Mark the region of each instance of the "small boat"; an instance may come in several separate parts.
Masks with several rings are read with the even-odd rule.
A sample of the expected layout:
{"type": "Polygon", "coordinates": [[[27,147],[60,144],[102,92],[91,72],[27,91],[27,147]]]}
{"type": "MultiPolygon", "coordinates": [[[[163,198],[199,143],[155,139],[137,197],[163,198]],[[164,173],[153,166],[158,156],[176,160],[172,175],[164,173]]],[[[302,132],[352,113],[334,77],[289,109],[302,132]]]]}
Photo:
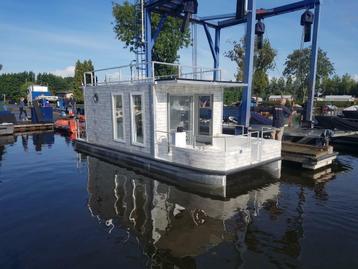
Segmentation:
{"type": "Polygon", "coordinates": [[[355,105],[344,109],[342,112],[345,118],[358,119],[358,105],[355,105]]]}
{"type": "Polygon", "coordinates": [[[54,124],[54,128],[59,131],[66,132],[64,133],[70,134],[75,133],[77,129],[77,125],[76,120],[75,118],[59,118],[61,119],[57,119],[54,124]]]}

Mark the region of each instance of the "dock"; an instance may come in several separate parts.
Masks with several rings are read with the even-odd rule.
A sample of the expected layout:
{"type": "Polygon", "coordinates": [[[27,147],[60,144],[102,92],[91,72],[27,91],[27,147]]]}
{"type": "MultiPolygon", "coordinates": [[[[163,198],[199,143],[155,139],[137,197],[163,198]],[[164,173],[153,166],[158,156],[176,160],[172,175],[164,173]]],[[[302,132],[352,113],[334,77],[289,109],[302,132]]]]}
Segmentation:
{"type": "Polygon", "coordinates": [[[337,130],[327,133],[325,129],[320,129],[316,128],[312,129],[298,128],[286,128],[284,134],[284,141],[282,145],[282,159],[285,161],[292,162],[301,165],[303,168],[311,170],[317,170],[330,165],[337,158],[338,154],[329,143],[334,139],[342,137],[346,137],[358,134],[358,132],[352,131],[339,131],[337,130]]]}
{"type": "Polygon", "coordinates": [[[336,158],[338,153],[334,152],[332,146],[316,146],[304,144],[295,143],[291,142],[282,142],[282,157],[284,161],[288,161],[301,164],[303,168],[311,170],[316,170],[326,166],[331,165],[336,158]]]}
{"type": "Polygon", "coordinates": [[[5,136],[12,135],[14,132],[14,125],[12,124],[1,124],[0,127],[0,136],[5,136]]]}
{"type": "Polygon", "coordinates": [[[41,124],[18,124],[14,125],[14,132],[16,133],[21,132],[25,132],[42,131],[53,131],[54,129],[54,124],[52,123],[45,123],[41,124]]]}
{"type": "Polygon", "coordinates": [[[1,124],[0,127],[0,136],[7,136],[22,133],[48,131],[53,131],[54,129],[54,124],[52,123],[35,124],[29,123],[25,123],[27,124],[1,124]]]}

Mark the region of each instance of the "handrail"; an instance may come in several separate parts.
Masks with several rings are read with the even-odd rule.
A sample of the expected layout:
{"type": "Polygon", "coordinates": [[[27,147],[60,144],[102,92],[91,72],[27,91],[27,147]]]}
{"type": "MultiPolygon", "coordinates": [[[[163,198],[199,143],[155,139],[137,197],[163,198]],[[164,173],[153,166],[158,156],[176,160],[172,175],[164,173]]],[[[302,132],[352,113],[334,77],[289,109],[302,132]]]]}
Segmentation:
{"type": "Polygon", "coordinates": [[[178,63],[168,63],[156,61],[151,62],[133,63],[126,65],[119,66],[107,68],[98,69],[93,71],[84,72],[83,77],[83,85],[85,86],[89,85],[94,86],[103,84],[108,85],[115,83],[120,83],[147,82],[154,81],[159,78],[164,77],[187,78],[189,75],[196,79],[196,78],[199,73],[201,79],[203,79],[203,75],[208,73],[212,73],[219,72],[219,80],[221,80],[221,69],[199,66],[182,65],[178,63]],[[160,65],[171,66],[178,68],[176,73],[157,76],[155,74],[156,66],[160,65]],[[141,72],[147,68],[148,64],[152,65],[153,75],[148,77],[141,72]],[[117,72],[111,74],[105,73],[104,75],[101,73],[108,71],[113,71],[113,70],[117,72]],[[186,69],[191,69],[191,71],[182,71],[186,69]],[[102,78],[98,77],[102,75],[102,78]],[[115,77],[114,79],[111,77],[115,77]]]}
{"type": "MultiPolygon", "coordinates": [[[[241,136],[242,137],[247,137],[247,142],[239,145],[237,146],[251,146],[251,143],[253,138],[261,144],[263,139],[262,135],[260,136],[261,131],[251,131],[253,132],[248,132],[244,134],[236,136],[235,135],[229,136],[222,135],[218,136],[200,135],[201,136],[194,135],[190,135],[190,141],[192,141],[193,142],[186,145],[192,145],[193,148],[196,148],[196,138],[199,137],[207,137],[211,139],[223,139],[224,143],[224,152],[227,152],[227,144],[230,139],[236,139],[241,136]],[[256,136],[252,136],[255,135],[256,133],[256,136]]],[[[154,132],[155,134],[160,133],[164,134],[167,139],[168,147],[168,153],[170,152],[170,148],[174,145],[173,144],[170,140],[170,135],[176,132],[174,131],[169,131],[155,130],[154,132]]],[[[157,137],[156,135],[155,142],[157,145],[159,141],[157,137]]],[[[241,127],[243,126],[241,125],[237,125],[241,127]]]]}

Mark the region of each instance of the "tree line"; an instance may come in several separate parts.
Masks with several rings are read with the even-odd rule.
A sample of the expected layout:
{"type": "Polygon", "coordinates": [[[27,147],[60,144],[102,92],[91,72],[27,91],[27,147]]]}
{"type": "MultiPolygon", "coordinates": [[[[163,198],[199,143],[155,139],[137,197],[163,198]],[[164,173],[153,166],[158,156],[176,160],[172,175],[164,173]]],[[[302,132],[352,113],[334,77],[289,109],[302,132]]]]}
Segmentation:
{"type": "Polygon", "coordinates": [[[78,60],[75,65],[75,72],[74,77],[63,77],[59,76],[49,73],[40,73],[36,74],[31,71],[27,71],[16,73],[5,73],[0,75],[0,94],[2,98],[5,94],[7,100],[18,101],[22,97],[26,97],[28,87],[33,84],[47,86],[52,95],[55,95],[60,92],[73,92],[75,97],[79,102],[83,102],[82,84],[83,86],[83,76],[84,72],[90,71],[94,70],[93,64],[91,60],[85,60],[82,62],[78,60]]]}
{"type": "MultiPolygon", "coordinates": [[[[269,41],[265,39],[261,51],[255,48],[254,61],[254,68],[252,95],[263,98],[267,100],[270,95],[292,95],[297,102],[303,103],[307,99],[310,70],[310,62],[311,48],[307,48],[295,50],[287,56],[282,74],[282,76],[269,79],[268,71],[276,69],[275,59],[277,52],[271,45],[269,41]]],[[[332,95],[351,95],[358,98],[358,81],[348,73],[340,76],[335,73],[334,65],[325,51],[320,48],[318,54],[316,84],[316,92],[317,96],[332,95]]],[[[224,54],[237,64],[236,81],[242,81],[244,66],[244,39],[239,42],[233,42],[233,48],[224,54]]],[[[242,88],[225,90],[225,104],[231,104],[240,101],[242,88]]]]}

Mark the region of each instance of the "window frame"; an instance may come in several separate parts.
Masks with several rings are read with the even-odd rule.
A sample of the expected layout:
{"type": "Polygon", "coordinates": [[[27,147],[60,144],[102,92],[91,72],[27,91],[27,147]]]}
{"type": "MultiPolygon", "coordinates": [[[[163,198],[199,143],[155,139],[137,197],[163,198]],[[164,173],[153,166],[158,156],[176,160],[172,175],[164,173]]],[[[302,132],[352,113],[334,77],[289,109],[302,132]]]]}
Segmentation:
{"type": "Polygon", "coordinates": [[[213,135],[213,130],[214,122],[213,124],[214,118],[214,95],[211,93],[204,93],[202,94],[196,94],[195,97],[195,111],[196,115],[195,118],[196,130],[195,135],[198,137],[212,137],[213,135]],[[210,97],[210,107],[207,108],[210,109],[211,109],[211,114],[212,116],[209,128],[209,135],[204,135],[200,134],[199,119],[200,110],[199,103],[199,98],[201,97],[205,97],[208,96],[210,97]]]}
{"type": "Polygon", "coordinates": [[[125,118],[124,99],[124,94],[122,93],[112,93],[112,113],[113,139],[115,142],[126,143],[126,130],[125,126],[126,122],[125,118]],[[116,123],[117,125],[116,110],[116,102],[115,98],[118,96],[121,96],[122,106],[122,110],[123,128],[123,137],[122,139],[117,137],[117,128],[116,123]]]}
{"type": "Polygon", "coordinates": [[[146,132],[145,107],[145,96],[143,92],[131,92],[130,95],[130,104],[131,124],[131,144],[135,146],[144,147],[146,147],[146,132]],[[134,101],[134,96],[141,96],[141,101],[142,119],[142,123],[143,139],[143,143],[138,142],[133,139],[137,136],[135,136],[134,131],[136,127],[135,124],[134,102],[134,101]]]}

